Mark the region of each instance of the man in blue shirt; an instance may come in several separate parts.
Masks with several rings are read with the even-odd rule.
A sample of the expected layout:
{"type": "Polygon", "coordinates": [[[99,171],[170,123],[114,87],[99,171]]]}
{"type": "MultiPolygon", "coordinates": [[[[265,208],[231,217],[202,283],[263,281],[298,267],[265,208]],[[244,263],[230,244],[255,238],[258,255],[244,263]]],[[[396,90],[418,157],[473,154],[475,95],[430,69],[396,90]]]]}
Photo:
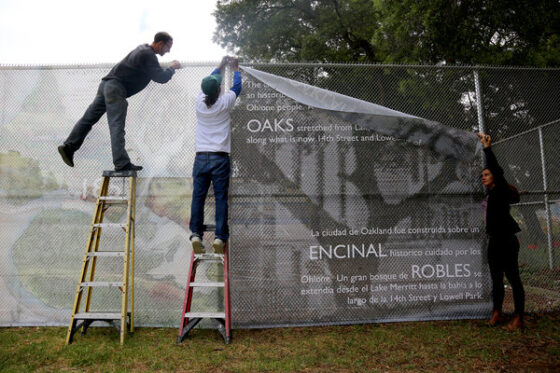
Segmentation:
{"type": "Polygon", "coordinates": [[[58,150],[64,162],[69,166],[74,167],[73,155],[81,146],[85,138],[94,124],[98,122],[102,115],[106,112],[110,131],[112,153],[114,166],[116,171],[130,170],[139,171],[142,167],[131,163],[130,159],[125,149],[125,122],[128,103],[126,99],[137,93],[146,87],[151,80],[160,83],[165,83],[170,80],[176,69],[182,68],[177,60],[172,61],[169,68],[163,69],[159,64],[156,54],[162,56],[169,52],[173,44],[173,38],[166,32],[159,32],[154,35],[154,40],[151,45],[147,44],[140,45],[128,54],[123,60],[113,67],[107,75],[103,77],[94,100],[81,119],[77,122],[63,145],[59,146],[58,150]]]}

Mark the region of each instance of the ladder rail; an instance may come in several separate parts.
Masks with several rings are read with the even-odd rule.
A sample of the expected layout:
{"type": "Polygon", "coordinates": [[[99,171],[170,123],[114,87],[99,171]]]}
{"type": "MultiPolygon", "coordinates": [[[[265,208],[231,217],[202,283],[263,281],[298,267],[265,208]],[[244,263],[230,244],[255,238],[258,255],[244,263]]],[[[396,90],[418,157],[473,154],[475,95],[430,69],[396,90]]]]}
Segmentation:
{"type": "Polygon", "coordinates": [[[196,270],[197,261],[195,261],[195,254],[193,250],[191,257],[187,281],[186,294],[184,301],[181,319],[180,327],[179,336],[181,336],[183,332],[183,328],[189,323],[189,317],[185,318],[185,314],[190,311],[192,300],[192,296],[193,290],[189,283],[194,281],[196,270]]]}
{"type": "Polygon", "coordinates": [[[130,219],[131,223],[131,241],[130,262],[131,272],[130,295],[130,333],[134,332],[134,280],[135,276],[134,267],[134,255],[135,251],[134,247],[135,239],[135,215],[136,207],[135,209],[136,191],[136,178],[129,178],[129,206],[132,205],[130,219]]]}
{"type": "MultiPolygon", "coordinates": [[[[120,341],[123,345],[126,331],[126,319],[129,293],[128,290],[129,264],[130,251],[131,239],[131,222],[132,208],[132,204],[130,200],[127,207],[126,219],[125,242],[125,252],[123,272],[123,286],[122,290],[123,292],[121,308],[121,318],[120,341]]],[[[129,181],[129,194],[131,193],[132,181],[129,181]]]]}
{"type": "Polygon", "coordinates": [[[77,289],[66,339],[66,345],[72,343],[74,333],[81,329],[83,335],[91,323],[97,321],[104,321],[116,327],[120,335],[120,342],[122,346],[127,331],[133,332],[134,306],[134,255],[136,172],[124,172],[104,171],[93,217],[81,270],[80,279],[77,289]],[[99,248],[103,224],[104,213],[109,206],[117,204],[124,205],[127,200],[126,222],[125,229],[125,247],[123,252],[98,252],[99,248]],[[120,287],[122,294],[121,309],[120,313],[108,312],[89,312],[93,295],[92,288],[102,286],[111,286],[115,284],[123,284],[120,287]],[[123,257],[123,283],[103,282],[94,282],[97,263],[97,258],[101,256],[108,257],[123,257]],[[118,196],[108,196],[110,177],[122,177],[124,192],[125,177],[129,179],[128,197],[118,196]],[[83,311],[79,311],[85,294],[85,299],[83,311]],[[129,306],[128,299],[130,295],[130,311],[126,310],[129,306]]]}
{"type": "Polygon", "coordinates": [[[182,311],[178,337],[177,338],[177,343],[181,343],[186,338],[188,334],[198,323],[201,319],[206,318],[210,319],[218,326],[218,330],[225,340],[226,344],[229,344],[231,339],[231,325],[230,306],[228,254],[228,244],[226,243],[223,254],[196,254],[192,251],[185,293],[185,297],[182,311]],[[219,289],[223,287],[223,305],[224,311],[205,312],[191,311],[193,292],[195,287],[211,287],[219,289]],[[202,261],[215,262],[217,261],[223,265],[224,282],[195,282],[197,267],[202,261]]]}
{"type": "Polygon", "coordinates": [[[231,312],[230,303],[229,280],[229,246],[227,243],[224,247],[224,293],[225,325],[225,330],[227,338],[226,339],[228,342],[231,338],[231,312]]]}
{"type": "MultiPolygon", "coordinates": [[[[109,184],[109,177],[102,177],[102,183],[97,201],[97,207],[98,212],[96,215],[96,220],[92,226],[94,230],[94,240],[88,248],[88,252],[96,252],[98,251],[101,235],[101,228],[95,229],[95,224],[100,224],[103,220],[105,210],[103,200],[100,198],[107,195],[109,184]]],[[[89,312],[90,309],[92,293],[93,289],[89,286],[86,292],[85,312],[89,312]]],[[[97,257],[93,257],[92,259],[89,282],[93,282],[94,278],[97,260],[97,257]]]]}

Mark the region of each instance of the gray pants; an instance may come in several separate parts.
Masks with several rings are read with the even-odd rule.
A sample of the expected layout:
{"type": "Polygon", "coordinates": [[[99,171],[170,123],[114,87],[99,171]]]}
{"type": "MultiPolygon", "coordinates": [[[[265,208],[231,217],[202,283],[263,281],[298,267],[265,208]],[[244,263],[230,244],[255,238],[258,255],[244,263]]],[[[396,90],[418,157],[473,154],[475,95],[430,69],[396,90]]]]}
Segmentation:
{"type": "Polygon", "coordinates": [[[98,122],[102,115],[106,112],[109,126],[113,161],[115,168],[120,168],[130,163],[130,159],[125,149],[125,123],[128,104],[126,98],[127,91],[118,80],[111,79],[100,83],[96,96],[80,120],[75,125],[64,144],[71,152],[77,151],[81,146],[85,138],[94,124],[98,122]]]}

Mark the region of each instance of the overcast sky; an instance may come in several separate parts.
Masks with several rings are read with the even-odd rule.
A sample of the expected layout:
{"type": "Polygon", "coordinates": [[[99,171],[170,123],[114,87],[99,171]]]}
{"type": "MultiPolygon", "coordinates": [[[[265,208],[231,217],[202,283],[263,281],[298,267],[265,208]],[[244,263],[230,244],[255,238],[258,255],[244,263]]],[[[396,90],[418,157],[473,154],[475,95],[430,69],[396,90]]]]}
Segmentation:
{"type": "Polygon", "coordinates": [[[155,33],[159,31],[168,31],[175,40],[171,52],[160,58],[160,62],[176,59],[182,62],[217,61],[227,52],[211,41],[216,25],[214,18],[211,14],[215,8],[216,0],[200,0],[196,1],[180,0],[97,0],[93,1],[71,0],[0,0],[0,64],[67,64],[112,63],[118,62],[131,50],[140,44],[152,42],[155,33]]]}

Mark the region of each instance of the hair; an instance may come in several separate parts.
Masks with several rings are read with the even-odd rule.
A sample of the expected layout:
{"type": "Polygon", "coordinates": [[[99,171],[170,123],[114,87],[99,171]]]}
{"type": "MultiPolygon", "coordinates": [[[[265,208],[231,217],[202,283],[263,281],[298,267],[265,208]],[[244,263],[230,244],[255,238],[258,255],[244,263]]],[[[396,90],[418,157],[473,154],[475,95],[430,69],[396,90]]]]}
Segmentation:
{"type": "Polygon", "coordinates": [[[174,40],[173,39],[169,33],[165,32],[159,32],[155,34],[154,39],[154,43],[158,43],[158,42],[162,41],[166,44],[170,41],[174,40]]]}
{"type": "Polygon", "coordinates": [[[204,101],[208,108],[210,108],[217,100],[219,96],[220,92],[220,88],[218,88],[218,89],[214,95],[212,96],[206,95],[204,99],[204,101]]]}
{"type": "Polygon", "coordinates": [[[508,199],[511,204],[518,203],[520,202],[520,196],[521,194],[519,190],[512,184],[508,184],[509,190],[508,199]]]}

